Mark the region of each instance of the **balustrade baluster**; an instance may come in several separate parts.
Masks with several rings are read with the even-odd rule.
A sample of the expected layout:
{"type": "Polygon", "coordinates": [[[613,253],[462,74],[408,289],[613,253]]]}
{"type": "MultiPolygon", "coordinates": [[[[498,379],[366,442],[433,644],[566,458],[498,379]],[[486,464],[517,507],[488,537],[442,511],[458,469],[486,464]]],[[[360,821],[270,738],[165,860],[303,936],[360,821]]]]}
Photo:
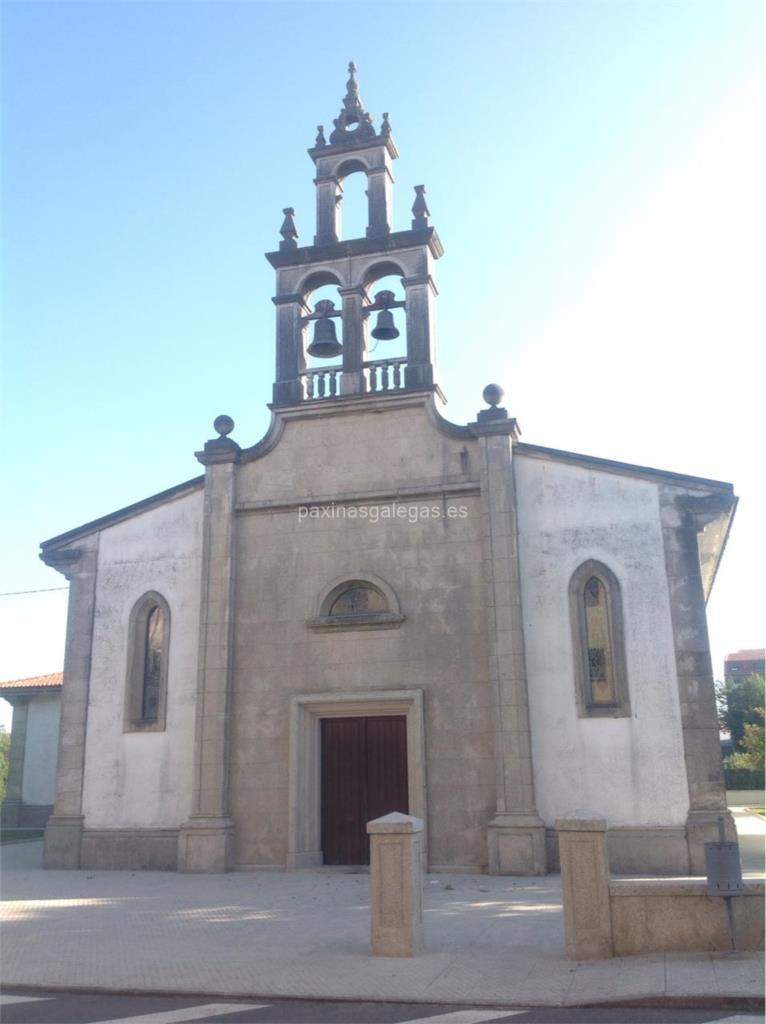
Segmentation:
{"type": "Polygon", "coordinates": [[[389,361],[385,361],[381,367],[382,390],[385,391],[389,390],[389,369],[390,365],[391,365],[389,361]]]}
{"type": "Polygon", "coordinates": [[[374,393],[377,389],[377,366],[373,364],[369,368],[369,390],[374,393]]]}
{"type": "Polygon", "coordinates": [[[304,378],[305,397],[309,400],[313,399],[314,395],[314,383],[312,373],[307,373],[304,378]]]}
{"type": "Polygon", "coordinates": [[[393,388],[398,390],[401,386],[401,370],[402,364],[399,360],[392,362],[393,380],[393,388]]]}
{"type": "Polygon", "coordinates": [[[328,371],[329,377],[329,397],[335,397],[337,393],[337,371],[333,369],[328,371]]]}

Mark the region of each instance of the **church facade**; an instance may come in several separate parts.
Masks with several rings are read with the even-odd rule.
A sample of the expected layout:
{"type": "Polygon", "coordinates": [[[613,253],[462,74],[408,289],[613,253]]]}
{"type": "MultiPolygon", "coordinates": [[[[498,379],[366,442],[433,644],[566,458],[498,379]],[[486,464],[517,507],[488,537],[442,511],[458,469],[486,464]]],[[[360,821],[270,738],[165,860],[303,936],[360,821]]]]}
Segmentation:
{"type": "Polygon", "coordinates": [[[532,875],[558,869],[555,820],[583,811],[606,819],[612,871],[681,874],[704,872],[703,841],[717,837],[716,818],[726,811],[705,608],[736,506],[732,485],[523,443],[498,387],[489,385],[475,422],[454,425],[443,417],[435,369],[435,265],[443,252],[421,185],[416,187],[410,228],[393,229],[391,164],[397,155],[387,114],[377,131],[361,101],[352,66],[343,107],[327,140],[321,127],[310,155],[316,170],[316,234],[311,245],[299,247],[292,208],[285,209],[279,249],[266,255],[276,272],[276,372],[268,433],[252,447],[239,447],[229,416],[215,419],[216,435],[196,454],[205,474],[43,543],[41,558],[71,580],[55,803],[46,831],[44,861],[47,867],[144,868],[214,871],[367,863],[366,821],[396,809],[424,819],[428,869],[532,875]],[[368,227],[363,238],[340,239],[343,182],[353,172],[367,175],[368,227]]]}

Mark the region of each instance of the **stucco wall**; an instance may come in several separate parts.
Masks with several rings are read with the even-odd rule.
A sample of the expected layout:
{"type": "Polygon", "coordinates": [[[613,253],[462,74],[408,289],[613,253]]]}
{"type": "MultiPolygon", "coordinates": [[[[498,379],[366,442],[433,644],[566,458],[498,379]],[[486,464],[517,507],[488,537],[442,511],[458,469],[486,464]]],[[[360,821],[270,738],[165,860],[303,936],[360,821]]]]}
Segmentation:
{"type": "Polygon", "coordinates": [[[177,826],[187,818],[190,807],[194,734],[199,607],[202,512],[203,494],[199,491],[150,510],[101,532],[99,544],[97,587],[83,803],[86,828],[177,826]],[[148,590],[156,590],[167,599],[171,615],[166,731],[162,732],[123,733],[127,663],[128,619],[134,603],[148,590]]]}
{"type": "MultiPolygon", "coordinates": [[[[466,509],[466,518],[362,520],[298,518],[298,510],[245,512],[238,517],[235,677],[231,751],[232,814],[236,825],[234,859],[237,865],[284,865],[287,854],[289,701],[295,694],[410,689],[424,690],[429,856],[430,864],[477,867],[486,864],[486,824],[496,807],[488,667],[479,498],[477,492],[447,497],[447,505],[466,509]],[[406,619],[399,628],[362,632],[318,633],[306,626],[323,591],[342,574],[352,577],[367,572],[383,578],[396,592],[406,619]]],[[[479,476],[475,459],[463,475],[460,454],[465,442],[443,436],[428,419],[423,405],[374,414],[367,413],[291,422],[273,453],[240,469],[239,500],[253,501],[411,486],[479,476]]],[[[407,508],[444,508],[440,497],[405,501],[407,508]]]]}
{"type": "Polygon", "coordinates": [[[54,802],[59,723],[60,719],[60,694],[40,694],[29,699],[22,783],[22,799],[25,804],[49,806],[54,802]]]}
{"type": "Polygon", "coordinates": [[[520,562],[537,809],[548,825],[582,811],[608,820],[610,826],[684,825],[689,805],[670,614],[656,485],[650,481],[519,455],[515,460],[519,512],[520,562]],[[586,559],[597,559],[611,568],[620,582],[623,604],[628,687],[631,705],[631,718],[579,718],[577,714],[568,586],[572,572],[586,559]]]}

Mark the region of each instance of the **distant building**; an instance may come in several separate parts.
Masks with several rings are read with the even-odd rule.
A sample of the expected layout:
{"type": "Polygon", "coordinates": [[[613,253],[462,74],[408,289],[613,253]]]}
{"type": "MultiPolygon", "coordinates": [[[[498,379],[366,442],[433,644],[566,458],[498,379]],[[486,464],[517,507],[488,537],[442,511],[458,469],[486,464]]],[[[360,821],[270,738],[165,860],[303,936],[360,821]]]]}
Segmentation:
{"type": "Polygon", "coordinates": [[[728,654],[725,658],[724,665],[724,677],[728,680],[740,680],[754,674],[762,675],[766,674],[766,649],[748,649],[728,654]]]}
{"type": "Polygon", "coordinates": [[[9,768],[6,793],[1,809],[2,824],[7,827],[41,828],[45,826],[54,803],[63,672],[29,678],[0,681],[0,698],[7,700],[13,707],[9,768]]]}

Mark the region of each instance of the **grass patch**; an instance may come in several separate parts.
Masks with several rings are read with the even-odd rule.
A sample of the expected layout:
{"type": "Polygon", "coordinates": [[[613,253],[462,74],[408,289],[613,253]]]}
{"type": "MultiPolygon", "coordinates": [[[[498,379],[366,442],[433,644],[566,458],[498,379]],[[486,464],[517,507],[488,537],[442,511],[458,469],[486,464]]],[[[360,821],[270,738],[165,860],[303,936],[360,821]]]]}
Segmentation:
{"type": "Polygon", "coordinates": [[[0,830],[0,844],[5,844],[43,838],[44,830],[40,829],[8,828],[4,828],[0,830]]]}
{"type": "Polygon", "coordinates": [[[763,817],[766,816],[766,808],[762,807],[747,807],[746,810],[750,812],[763,817]]]}

